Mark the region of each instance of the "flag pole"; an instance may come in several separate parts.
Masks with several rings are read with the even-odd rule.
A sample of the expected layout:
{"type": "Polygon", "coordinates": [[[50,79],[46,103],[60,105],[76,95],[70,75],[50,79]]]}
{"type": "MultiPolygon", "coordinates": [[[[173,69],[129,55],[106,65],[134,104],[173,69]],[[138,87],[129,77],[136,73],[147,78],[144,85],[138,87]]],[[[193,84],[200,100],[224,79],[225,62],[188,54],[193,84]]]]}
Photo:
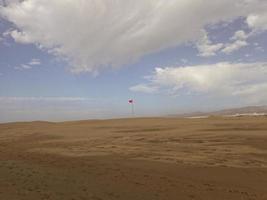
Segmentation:
{"type": "Polygon", "coordinates": [[[132,117],[134,117],[134,102],[130,105],[132,105],[132,117]]]}
{"type": "Polygon", "coordinates": [[[130,104],[131,104],[131,112],[133,118],[135,113],[134,110],[134,101],[135,100],[131,99],[127,102],[130,104]]]}

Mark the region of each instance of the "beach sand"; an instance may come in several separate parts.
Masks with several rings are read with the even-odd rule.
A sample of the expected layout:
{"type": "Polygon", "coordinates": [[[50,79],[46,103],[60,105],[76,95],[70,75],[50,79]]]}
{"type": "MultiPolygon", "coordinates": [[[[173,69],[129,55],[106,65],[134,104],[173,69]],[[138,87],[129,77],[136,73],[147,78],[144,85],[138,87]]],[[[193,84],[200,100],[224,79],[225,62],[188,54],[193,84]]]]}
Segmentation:
{"type": "Polygon", "coordinates": [[[200,119],[166,118],[140,118],[134,119],[100,120],[54,123],[42,122],[14,123],[0,124],[0,200],[37,200],[41,199],[60,200],[149,200],[267,200],[267,117],[260,116],[258,117],[238,117],[234,118],[218,117],[212,117],[200,119]]]}

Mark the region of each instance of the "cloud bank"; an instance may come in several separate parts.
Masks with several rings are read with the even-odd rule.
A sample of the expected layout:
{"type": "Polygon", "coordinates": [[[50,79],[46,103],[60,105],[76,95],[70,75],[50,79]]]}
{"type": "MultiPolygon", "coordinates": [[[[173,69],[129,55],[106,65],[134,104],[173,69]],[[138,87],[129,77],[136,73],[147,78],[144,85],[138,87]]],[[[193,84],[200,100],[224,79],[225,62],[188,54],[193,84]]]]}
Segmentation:
{"type": "Polygon", "coordinates": [[[149,76],[147,76],[147,83],[142,83],[140,88],[140,84],[136,85],[129,89],[136,92],[146,92],[151,93],[149,87],[153,89],[154,93],[167,93],[171,95],[205,95],[217,98],[221,97],[226,98],[231,98],[235,97],[240,98],[244,98],[251,103],[258,103],[263,101],[267,102],[267,97],[266,92],[267,86],[267,82],[266,78],[267,74],[267,63],[237,63],[221,62],[223,63],[180,67],[181,66],[172,67],[156,68],[154,72],[149,76]]]}
{"type": "MultiPolygon", "coordinates": [[[[67,61],[74,72],[95,72],[108,67],[117,67],[127,63],[134,62],[146,55],[185,43],[198,41],[203,35],[203,31],[207,25],[219,23],[223,21],[230,21],[240,17],[247,17],[247,22],[251,29],[265,30],[267,18],[265,12],[267,5],[266,0],[215,0],[211,1],[195,0],[172,0],[170,1],[162,0],[85,0],[65,1],[67,0],[7,0],[4,6],[0,7],[0,14],[6,19],[14,24],[16,29],[9,31],[9,35],[17,42],[25,44],[35,44],[40,48],[45,49],[49,52],[67,61]]],[[[221,44],[217,45],[211,45],[210,41],[206,38],[203,42],[204,47],[209,49],[208,54],[211,55],[221,48],[221,44]]],[[[229,49],[236,49],[236,47],[232,47],[229,49]]],[[[245,44],[235,44],[241,46],[245,44]]]]}

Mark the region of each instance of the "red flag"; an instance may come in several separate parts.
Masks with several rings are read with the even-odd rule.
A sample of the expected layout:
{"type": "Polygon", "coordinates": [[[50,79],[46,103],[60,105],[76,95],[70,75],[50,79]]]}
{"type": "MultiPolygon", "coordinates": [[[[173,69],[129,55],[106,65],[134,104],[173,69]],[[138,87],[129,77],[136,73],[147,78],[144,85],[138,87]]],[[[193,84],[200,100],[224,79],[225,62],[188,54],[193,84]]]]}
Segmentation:
{"type": "Polygon", "coordinates": [[[130,99],[128,102],[131,104],[133,104],[134,100],[133,102],[133,99],[130,99]]]}

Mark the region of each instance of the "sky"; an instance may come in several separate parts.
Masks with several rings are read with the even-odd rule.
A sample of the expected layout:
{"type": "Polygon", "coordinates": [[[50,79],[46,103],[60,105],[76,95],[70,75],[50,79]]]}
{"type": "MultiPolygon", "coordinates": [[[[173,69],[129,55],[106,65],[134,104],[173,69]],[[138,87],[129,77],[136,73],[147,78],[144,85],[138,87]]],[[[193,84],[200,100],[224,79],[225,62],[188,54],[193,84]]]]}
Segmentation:
{"type": "Polygon", "coordinates": [[[131,106],[127,101],[134,98],[135,116],[158,116],[200,111],[208,111],[255,105],[267,105],[267,0],[114,0],[0,0],[0,122],[45,120],[54,121],[131,117],[131,106]]]}

